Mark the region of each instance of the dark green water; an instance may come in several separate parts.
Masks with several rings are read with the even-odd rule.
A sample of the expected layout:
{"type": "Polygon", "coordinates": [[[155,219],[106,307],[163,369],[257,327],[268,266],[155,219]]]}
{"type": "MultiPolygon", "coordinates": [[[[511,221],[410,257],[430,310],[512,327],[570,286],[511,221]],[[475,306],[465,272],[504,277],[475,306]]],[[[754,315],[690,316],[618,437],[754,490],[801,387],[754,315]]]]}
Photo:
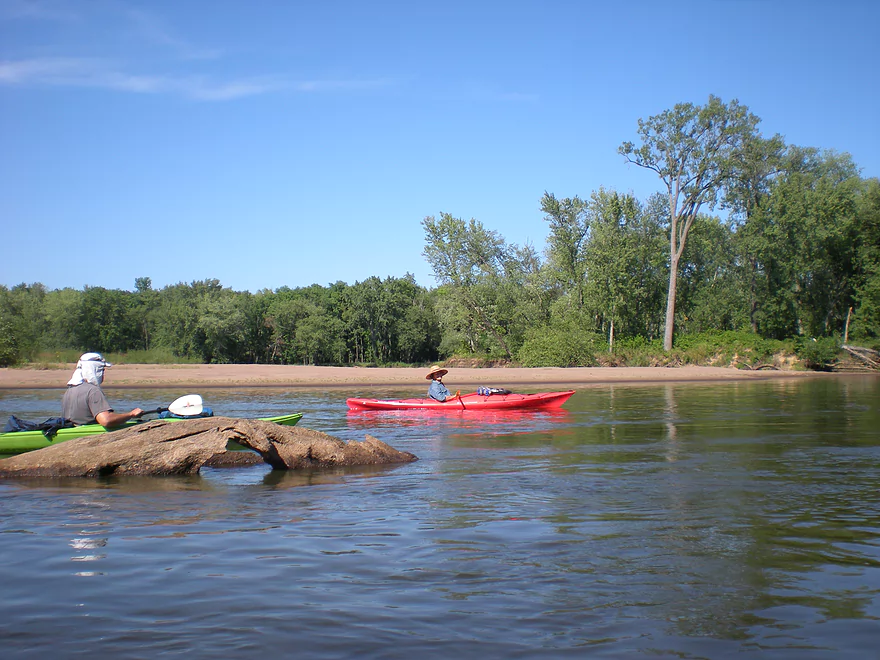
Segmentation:
{"type": "MultiPolygon", "coordinates": [[[[0,483],[0,646],[4,657],[227,657],[392,658],[429,657],[876,658],[880,627],[880,382],[875,376],[713,385],[597,386],[578,390],[560,414],[454,415],[347,413],[345,396],[412,396],[413,390],[288,391],[253,389],[202,392],[217,414],[252,416],[304,411],[302,424],[350,440],[370,434],[421,457],[419,463],[391,468],[280,475],[262,467],[204,471],[200,477],[103,481],[20,481],[0,483]]],[[[0,392],[0,419],[11,413],[33,420],[58,414],[57,391],[0,392]]],[[[189,391],[108,390],[118,408],[159,406],[189,391]]]]}

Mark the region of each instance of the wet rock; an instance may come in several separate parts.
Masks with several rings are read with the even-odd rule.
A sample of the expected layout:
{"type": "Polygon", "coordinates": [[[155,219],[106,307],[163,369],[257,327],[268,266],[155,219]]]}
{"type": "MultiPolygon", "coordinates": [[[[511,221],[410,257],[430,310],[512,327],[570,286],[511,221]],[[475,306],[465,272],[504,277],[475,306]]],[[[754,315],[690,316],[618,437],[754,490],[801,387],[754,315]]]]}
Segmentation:
{"type": "Polygon", "coordinates": [[[221,417],[211,417],[173,422],[158,420],[131,428],[84,438],[74,439],[43,449],[0,460],[0,477],[26,476],[31,477],[94,477],[114,475],[176,475],[197,473],[204,464],[214,465],[242,460],[228,454],[241,454],[227,449],[227,443],[234,442],[256,452],[275,469],[282,470],[362,465],[387,465],[418,460],[415,455],[397,450],[369,435],[362,442],[352,441],[347,443],[330,435],[298,426],[282,426],[270,422],[221,417]]]}

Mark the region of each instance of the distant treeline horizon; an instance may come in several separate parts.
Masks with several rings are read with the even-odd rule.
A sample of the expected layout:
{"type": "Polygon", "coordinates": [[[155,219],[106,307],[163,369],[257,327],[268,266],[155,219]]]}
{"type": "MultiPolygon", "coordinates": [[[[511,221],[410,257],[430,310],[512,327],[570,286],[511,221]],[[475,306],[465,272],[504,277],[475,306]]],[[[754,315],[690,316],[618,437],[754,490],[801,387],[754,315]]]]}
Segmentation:
{"type": "Polygon", "coordinates": [[[424,218],[425,256],[439,285],[435,288],[420,287],[412,276],[259,291],[233,291],[212,278],[153,289],[150,277],[137,277],[132,291],[91,287],[49,290],[40,283],[0,286],[0,365],[19,364],[62,349],[122,353],[144,351],[205,363],[344,364],[417,364],[470,356],[531,366],[589,366],[635,348],[665,355],[696,337],[726,335],[766,356],[772,342],[852,339],[877,348],[880,333],[880,180],[863,178],[849,154],[787,145],[779,135],[765,138],[756,131],[758,120],[743,106],[711,97],[706,106],[683,105],[639,123],[639,143],[623,142],[619,152],[630,162],[657,173],[662,191],[645,199],[600,187],[584,197],[560,198],[547,191],[539,202],[550,230],[544,250],[507,243],[503,236],[475,219],[464,220],[445,213],[424,218]],[[718,207],[728,211],[725,219],[704,211],[718,207]]]}

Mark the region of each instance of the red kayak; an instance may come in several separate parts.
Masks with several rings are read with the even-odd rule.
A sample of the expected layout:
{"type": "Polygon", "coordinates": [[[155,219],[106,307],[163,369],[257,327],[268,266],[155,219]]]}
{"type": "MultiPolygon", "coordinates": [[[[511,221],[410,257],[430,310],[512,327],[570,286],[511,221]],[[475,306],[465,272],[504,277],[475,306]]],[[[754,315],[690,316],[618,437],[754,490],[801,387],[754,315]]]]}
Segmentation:
{"type": "Polygon", "coordinates": [[[464,394],[441,402],[428,398],[421,398],[390,400],[351,398],[347,399],[347,405],[352,410],[413,410],[418,409],[456,411],[479,410],[538,410],[559,408],[574,394],[574,390],[558,392],[549,392],[530,394],[493,394],[487,395],[475,393],[464,394]]]}

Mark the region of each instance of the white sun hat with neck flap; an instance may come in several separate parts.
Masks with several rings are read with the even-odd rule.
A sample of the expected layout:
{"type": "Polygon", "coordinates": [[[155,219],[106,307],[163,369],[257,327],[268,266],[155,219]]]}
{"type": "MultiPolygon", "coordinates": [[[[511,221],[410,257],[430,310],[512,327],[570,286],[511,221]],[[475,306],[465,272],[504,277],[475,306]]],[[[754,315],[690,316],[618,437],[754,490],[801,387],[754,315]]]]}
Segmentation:
{"type": "Polygon", "coordinates": [[[100,386],[103,381],[104,373],[104,369],[113,366],[111,363],[106,361],[100,353],[89,352],[82,355],[76,365],[76,369],[67,384],[69,386],[74,386],[79,385],[85,382],[100,386]]]}

